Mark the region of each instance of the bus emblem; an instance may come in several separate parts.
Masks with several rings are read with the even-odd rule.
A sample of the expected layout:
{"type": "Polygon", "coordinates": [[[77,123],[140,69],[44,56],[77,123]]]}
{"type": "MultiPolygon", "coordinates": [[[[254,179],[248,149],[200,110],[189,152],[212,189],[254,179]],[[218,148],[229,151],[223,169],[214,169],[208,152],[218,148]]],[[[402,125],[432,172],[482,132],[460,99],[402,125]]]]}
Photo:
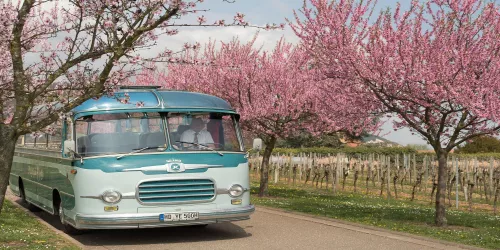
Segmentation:
{"type": "Polygon", "coordinates": [[[168,172],[184,172],[185,170],[182,163],[170,163],[168,168],[168,172]]]}
{"type": "Polygon", "coordinates": [[[180,169],[180,165],[178,164],[172,164],[171,167],[172,170],[175,171],[179,171],[180,169]]]}

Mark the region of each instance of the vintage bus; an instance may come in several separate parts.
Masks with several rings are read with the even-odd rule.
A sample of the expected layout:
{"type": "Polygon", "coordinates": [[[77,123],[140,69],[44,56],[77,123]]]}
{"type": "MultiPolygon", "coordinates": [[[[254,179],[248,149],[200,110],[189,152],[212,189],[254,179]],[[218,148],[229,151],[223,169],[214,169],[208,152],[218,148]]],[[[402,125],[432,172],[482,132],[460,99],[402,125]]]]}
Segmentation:
{"type": "MultiPolygon", "coordinates": [[[[74,109],[68,116],[53,124],[55,134],[26,135],[21,137],[16,148],[10,180],[10,188],[32,210],[40,209],[57,216],[67,233],[77,233],[84,229],[108,229],[141,228],[195,225],[204,226],[208,224],[249,219],[255,208],[250,204],[248,155],[245,151],[239,124],[239,116],[227,102],[214,96],[191,92],[162,90],[157,87],[121,87],[123,88],[112,96],[90,99],[74,109]]],[[[260,144],[256,143],[256,149],[261,148],[260,144]]]]}

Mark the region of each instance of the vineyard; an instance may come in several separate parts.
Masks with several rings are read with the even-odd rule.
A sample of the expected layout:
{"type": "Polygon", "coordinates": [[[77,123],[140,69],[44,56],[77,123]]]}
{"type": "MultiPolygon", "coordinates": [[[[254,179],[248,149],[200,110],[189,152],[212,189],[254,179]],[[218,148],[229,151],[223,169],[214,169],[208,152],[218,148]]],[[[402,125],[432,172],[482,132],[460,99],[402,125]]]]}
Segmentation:
{"type": "MultiPolygon", "coordinates": [[[[328,189],[332,192],[347,192],[362,193],[384,197],[388,199],[408,199],[413,201],[434,203],[437,184],[437,175],[438,163],[436,157],[430,154],[409,153],[388,155],[389,154],[347,154],[341,153],[329,154],[305,153],[277,153],[271,157],[269,177],[269,181],[275,183],[283,183],[299,187],[310,186],[320,189],[328,189]]],[[[500,158],[452,155],[448,160],[446,197],[448,206],[471,211],[485,211],[497,214],[497,205],[500,194],[500,158]]],[[[249,157],[251,177],[258,180],[262,158],[258,153],[249,157]]]]}

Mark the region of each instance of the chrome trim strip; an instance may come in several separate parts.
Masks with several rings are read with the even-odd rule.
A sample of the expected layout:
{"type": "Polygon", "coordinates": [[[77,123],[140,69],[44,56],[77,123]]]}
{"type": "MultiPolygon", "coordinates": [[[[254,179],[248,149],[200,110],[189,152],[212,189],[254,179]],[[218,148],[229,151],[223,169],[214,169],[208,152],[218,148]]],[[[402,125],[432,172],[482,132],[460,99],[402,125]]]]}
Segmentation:
{"type": "Polygon", "coordinates": [[[159,109],[162,110],[157,112],[170,112],[180,110],[193,109],[196,111],[200,110],[201,111],[211,110],[226,111],[221,113],[235,114],[237,110],[231,109],[211,107],[206,107],[187,106],[183,107],[177,106],[164,106],[162,109],[162,103],[159,102],[157,106],[153,106],[137,108],[135,109],[131,107],[127,108],[118,108],[96,109],[88,109],[79,111],[74,113],[72,117],[76,117],[82,113],[100,112],[107,111],[123,111],[138,112],[142,112],[141,110],[147,111],[148,112],[152,112],[148,110],[157,110],[159,109]]]}
{"type": "Polygon", "coordinates": [[[123,168],[122,172],[141,171],[164,171],[166,172],[168,168],[167,167],[166,165],[157,165],[153,166],[150,166],[138,168],[124,169],[123,168]]]}
{"type": "Polygon", "coordinates": [[[59,191],[59,193],[64,195],[69,196],[74,198],[75,196],[72,194],[67,193],[62,191],[59,191]]]}
{"type": "Polygon", "coordinates": [[[225,188],[220,188],[216,190],[217,194],[228,194],[229,192],[229,190],[225,188]]]}
{"type": "MultiPolygon", "coordinates": [[[[102,200],[102,196],[101,195],[97,196],[88,195],[86,196],[80,196],[80,198],[84,198],[95,199],[102,200]]],[[[135,195],[123,195],[122,194],[121,199],[135,199],[135,195]]]]}
{"type": "Polygon", "coordinates": [[[221,165],[212,165],[196,164],[184,164],[186,170],[187,169],[195,169],[212,168],[222,168],[225,166],[221,165]]]}
{"type": "MultiPolygon", "coordinates": [[[[168,168],[166,163],[165,165],[161,165],[149,166],[139,168],[123,169],[122,172],[141,171],[168,171],[168,168]]],[[[199,169],[210,168],[222,168],[225,166],[221,165],[217,165],[197,164],[184,164],[184,169],[187,170],[199,169]]]]}
{"type": "Polygon", "coordinates": [[[101,200],[101,196],[80,196],[80,198],[86,198],[93,199],[97,199],[101,200]]]}
{"type": "Polygon", "coordinates": [[[211,202],[215,200],[217,196],[217,185],[214,179],[209,177],[187,177],[181,178],[177,177],[173,177],[167,178],[169,177],[165,178],[160,178],[148,179],[140,181],[136,186],[136,190],[135,197],[138,202],[142,205],[150,206],[153,205],[179,204],[187,204],[204,203],[211,202]],[[148,202],[144,203],[139,197],[139,185],[145,182],[158,181],[168,181],[172,180],[211,180],[214,186],[213,188],[214,192],[213,198],[209,200],[189,201],[167,202],[148,202]]]}
{"type": "Polygon", "coordinates": [[[48,189],[53,189],[52,187],[48,186],[45,185],[32,180],[26,178],[22,178],[23,181],[25,181],[25,180],[37,185],[44,187],[48,189]]]}
{"type": "Polygon", "coordinates": [[[211,211],[199,213],[199,219],[194,221],[164,222],[159,222],[159,215],[162,213],[127,214],[117,214],[95,215],[86,215],[78,214],[75,216],[78,228],[97,228],[101,227],[112,228],[138,227],[145,226],[177,226],[182,225],[205,224],[215,221],[218,222],[248,219],[251,214],[255,211],[254,205],[248,205],[248,206],[231,209],[216,209],[211,211]],[[147,224],[145,225],[139,225],[141,224],[147,224]]]}
{"type": "MultiPolygon", "coordinates": [[[[229,194],[229,189],[224,188],[221,188],[217,189],[217,194],[229,194]]],[[[248,192],[251,190],[248,188],[243,188],[243,193],[248,192]]]]}

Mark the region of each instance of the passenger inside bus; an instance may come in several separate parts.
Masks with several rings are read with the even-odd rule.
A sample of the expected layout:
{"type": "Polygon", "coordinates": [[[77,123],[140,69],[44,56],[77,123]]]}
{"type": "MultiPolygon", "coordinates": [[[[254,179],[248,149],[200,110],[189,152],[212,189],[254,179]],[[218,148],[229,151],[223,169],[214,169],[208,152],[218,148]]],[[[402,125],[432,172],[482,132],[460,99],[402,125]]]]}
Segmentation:
{"type": "Polygon", "coordinates": [[[193,144],[200,144],[212,148],[214,147],[214,141],[211,135],[208,131],[203,128],[205,128],[205,124],[201,118],[193,118],[189,129],[183,132],[180,138],[180,142],[188,142],[184,143],[183,147],[188,148],[199,148],[199,146],[193,144]],[[194,143],[190,144],[189,143],[194,143]]]}

